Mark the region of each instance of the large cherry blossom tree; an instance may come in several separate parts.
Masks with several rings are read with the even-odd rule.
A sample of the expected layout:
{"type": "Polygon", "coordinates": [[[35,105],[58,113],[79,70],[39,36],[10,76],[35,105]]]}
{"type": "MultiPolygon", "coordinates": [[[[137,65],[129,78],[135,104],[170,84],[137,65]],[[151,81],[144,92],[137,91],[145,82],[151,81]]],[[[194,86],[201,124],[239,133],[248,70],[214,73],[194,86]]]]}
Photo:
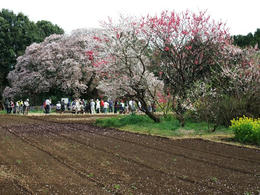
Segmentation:
{"type": "Polygon", "coordinates": [[[91,61],[86,53],[89,47],[92,48],[95,42],[93,38],[97,31],[98,30],[79,30],[73,32],[71,36],[65,35],[52,35],[48,37],[41,43],[35,43],[26,48],[25,54],[17,59],[17,63],[14,70],[8,74],[8,78],[11,84],[11,87],[7,87],[4,92],[4,97],[14,97],[26,95],[32,96],[33,94],[37,95],[43,93],[47,93],[54,89],[59,90],[66,94],[77,96],[87,93],[94,89],[97,83],[96,78],[96,73],[91,61]]]}

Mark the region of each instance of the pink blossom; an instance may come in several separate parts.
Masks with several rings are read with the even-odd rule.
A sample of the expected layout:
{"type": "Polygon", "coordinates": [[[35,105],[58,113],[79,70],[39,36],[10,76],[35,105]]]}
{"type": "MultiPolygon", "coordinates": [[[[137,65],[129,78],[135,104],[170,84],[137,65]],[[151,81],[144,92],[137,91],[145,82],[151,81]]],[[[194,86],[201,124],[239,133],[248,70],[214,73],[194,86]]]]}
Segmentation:
{"type": "Polygon", "coordinates": [[[87,51],[86,54],[88,56],[92,56],[93,55],[93,51],[87,51]]]}
{"type": "Polygon", "coordinates": [[[89,60],[93,60],[94,58],[93,53],[94,55],[93,51],[87,51],[86,54],[87,55],[89,60]]]}
{"type": "Polygon", "coordinates": [[[184,47],[188,50],[191,50],[192,48],[191,44],[190,46],[188,46],[184,47]]]}
{"type": "Polygon", "coordinates": [[[192,32],[195,36],[198,32],[198,29],[193,29],[192,32]]]}
{"type": "Polygon", "coordinates": [[[169,51],[169,47],[166,46],[164,49],[164,51],[169,51]]]}
{"type": "Polygon", "coordinates": [[[99,37],[95,36],[94,35],[93,39],[101,42],[101,39],[99,37]]]}
{"type": "Polygon", "coordinates": [[[184,31],[183,29],[182,34],[186,35],[190,34],[185,30],[184,31]]]}

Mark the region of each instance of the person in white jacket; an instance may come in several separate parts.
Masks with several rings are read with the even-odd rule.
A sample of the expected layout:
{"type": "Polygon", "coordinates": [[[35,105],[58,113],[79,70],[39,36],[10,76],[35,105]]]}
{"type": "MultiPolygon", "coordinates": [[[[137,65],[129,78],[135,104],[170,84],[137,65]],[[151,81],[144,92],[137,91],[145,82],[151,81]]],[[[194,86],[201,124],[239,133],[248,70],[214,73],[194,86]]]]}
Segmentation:
{"type": "Polygon", "coordinates": [[[100,102],[98,98],[96,101],[96,113],[100,113],[100,102]]]}
{"type": "Polygon", "coordinates": [[[28,114],[29,110],[29,99],[26,99],[26,101],[24,101],[24,105],[23,114],[28,114]]]}
{"type": "Polygon", "coordinates": [[[95,103],[93,99],[91,99],[90,104],[90,106],[91,114],[95,114],[95,103]]]}
{"type": "Polygon", "coordinates": [[[107,114],[109,108],[109,104],[106,100],[104,103],[104,113],[107,114]]]}

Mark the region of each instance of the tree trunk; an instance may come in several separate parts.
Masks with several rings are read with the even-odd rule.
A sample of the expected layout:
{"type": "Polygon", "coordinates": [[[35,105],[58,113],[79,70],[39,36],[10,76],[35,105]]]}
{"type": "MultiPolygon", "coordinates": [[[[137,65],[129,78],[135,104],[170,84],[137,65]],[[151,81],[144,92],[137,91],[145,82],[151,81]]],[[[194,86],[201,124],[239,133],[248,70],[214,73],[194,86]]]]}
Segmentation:
{"type": "Polygon", "coordinates": [[[138,97],[140,98],[136,99],[140,101],[142,106],[141,110],[150,118],[155,122],[158,123],[160,122],[160,118],[156,116],[155,115],[153,112],[150,112],[147,104],[143,97],[144,96],[140,96],[138,97]]]}
{"type": "Polygon", "coordinates": [[[159,123],[160,122],[160,118],[157,117],[152,113],[148,111],[145,111],[145,114],[150,118],[156,123],[159,123]]]}
{"type": "Polygon", "coordinates": [[[177,119],[180,123],[181,127],[184,127],[185,123],[185,118],[184,120],[183,114],[178,114],[177,112],[177,119]]]}
{"type": "Polygon", "coordinates": [[[180,100],[177,100],[176,104],[173,104],[173,112],[174,110],[177,116],[176,117],[179,122],[182,128],[183,126],[184,128],[185,123],[185,119],[184,116],[185,110],[182,106],[182,104],[180,100]]]}

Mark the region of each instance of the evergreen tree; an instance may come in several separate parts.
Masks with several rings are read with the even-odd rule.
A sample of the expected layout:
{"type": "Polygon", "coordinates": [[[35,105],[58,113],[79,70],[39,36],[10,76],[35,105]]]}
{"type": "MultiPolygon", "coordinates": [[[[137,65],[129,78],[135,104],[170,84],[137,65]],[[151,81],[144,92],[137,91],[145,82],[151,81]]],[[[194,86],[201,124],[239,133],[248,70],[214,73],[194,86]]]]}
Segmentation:
{"type": "Polygon", "coordinates": [[[260,29],[257,29],[255,33],[254,34],[250,33],[249,33],[246,35],[245,36],[241,35],[236,35],[232,38],[234,38],[234,44],[242,48],[244,48],[250,46],[255,47],[256,43],[257,44],[259,49],[260,47],[260,29]]]}

